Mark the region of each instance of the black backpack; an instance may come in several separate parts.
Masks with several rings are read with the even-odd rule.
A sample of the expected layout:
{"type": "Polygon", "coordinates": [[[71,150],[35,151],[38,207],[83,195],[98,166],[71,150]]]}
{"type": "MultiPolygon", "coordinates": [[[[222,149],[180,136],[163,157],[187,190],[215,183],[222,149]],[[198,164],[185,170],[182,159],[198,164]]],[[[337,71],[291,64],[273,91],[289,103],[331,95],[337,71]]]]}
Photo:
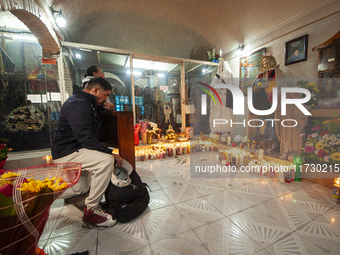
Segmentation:
{"type": "Polygon", "coordinates": [[[119,222],[124,223],[130,221],[134,219],[143,213],[148,206],[150,199],[149,194],[147,188],[148,187],[146,183],[143,183],[140,177],[134,169],[130,175],[131,182],[128,186],[122,187],[118,187],[110,181],[109,185],[105,193],[106,205],[106,212],[112,215],[119,222]]]}

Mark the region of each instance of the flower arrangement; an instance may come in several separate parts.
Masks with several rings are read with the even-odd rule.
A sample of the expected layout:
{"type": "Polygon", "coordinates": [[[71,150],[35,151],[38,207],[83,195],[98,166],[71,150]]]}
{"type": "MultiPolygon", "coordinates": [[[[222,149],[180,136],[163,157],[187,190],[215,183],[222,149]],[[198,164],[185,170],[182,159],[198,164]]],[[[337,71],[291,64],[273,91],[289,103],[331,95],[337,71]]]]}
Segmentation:
{"type": "Polygon", "coordinates": [[[49,209],[54,200],[58,198],[68,187],[72,186],[78,181],[81,170],[81,164],[75,163],[68,163],[64,164],[50,164],[10,171],[0,170],[0,223],[0,254],[34,254],[38,242],[48,218],[49,214],[49,209]]]}
{"type": "Polygon", "coordinates": [[[37,108],[33,106],[22,106],[24,107],[19,107],[11,111],[9,115],[6,118],[6,126],[5,128],[12,132],[21,131],[30,131],[28,130],[38,131],[42,129],[45,122],[45,117],[43,112],[37,108]]]}
{"type": "Polygon", "coordinates": [[[216,48],[214,48],[210,50],[207,50],[207,54],[208,60],[212,62],[219,63],[219,58],[221,57],[217,54],[216,53],[216,48]]]}
{"type": "MultiPolygon", "coordinates": [[[[306,103],[304,104],[309,105],[312,107],[315,107],[320,99],[321,99],[321,95],[319,90],[316,87],[316,85],[317,84],[302,80],[297,82],[298,87],[304,88],[310,91],[311,95],[311,99],[306,103]]],[[[301,96],[304,97],[304,95],[301,96]]]]}
{"type": "Polygon", "coordinates": [[[325,121],[315,120],[313,122],[313,128],[311,128],[313,132],[312,134],[299,134],[304,140],[304,146],[302,149],[302,154],[306,160],[316,161],[320,163],[339,164],[340,162],[340,134],[339,130],[340,126],[340,118],[336,117],[332,120],[325,121]]]}

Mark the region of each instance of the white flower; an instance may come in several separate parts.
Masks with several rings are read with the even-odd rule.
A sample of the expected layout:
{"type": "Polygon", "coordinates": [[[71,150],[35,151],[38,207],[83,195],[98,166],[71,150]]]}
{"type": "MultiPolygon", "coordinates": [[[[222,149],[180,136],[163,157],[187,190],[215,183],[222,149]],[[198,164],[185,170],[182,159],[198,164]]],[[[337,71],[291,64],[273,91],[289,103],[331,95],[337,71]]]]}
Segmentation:
{"type": "Polygon", "coordinates": [[[329,160],[330,156],[325,156],[324,159],[325,162],[329,162],[329,160]]]}
{"type": "Polygon", "coordinates": [[[311,136],[314,138],[318,137],[320,135],[317,133],[313,133],[311,136]]]}

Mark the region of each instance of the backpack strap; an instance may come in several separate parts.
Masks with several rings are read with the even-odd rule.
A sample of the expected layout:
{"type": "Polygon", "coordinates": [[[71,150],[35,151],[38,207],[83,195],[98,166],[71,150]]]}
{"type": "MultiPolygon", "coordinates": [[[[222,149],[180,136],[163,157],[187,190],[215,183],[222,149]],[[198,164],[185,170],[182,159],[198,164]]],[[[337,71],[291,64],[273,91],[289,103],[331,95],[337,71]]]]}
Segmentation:
{"type": "Polygon", "coordinates": [[[143,183],[149,190],[149,191],[153,192],[152,191],[148,184],[147,183],[143,183]]]}

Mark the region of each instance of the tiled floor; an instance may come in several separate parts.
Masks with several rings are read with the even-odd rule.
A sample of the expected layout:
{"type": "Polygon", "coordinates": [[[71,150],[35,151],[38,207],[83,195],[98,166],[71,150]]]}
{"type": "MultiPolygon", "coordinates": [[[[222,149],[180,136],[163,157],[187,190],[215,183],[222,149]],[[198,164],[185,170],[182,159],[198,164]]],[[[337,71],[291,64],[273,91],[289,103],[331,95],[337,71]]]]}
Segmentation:
{"type": "Polygon", "coordinates": [[[306,181],[281,184],[270,179],[254,178],[216,178],[198,179],[190,178],[189,157],[183,157],[137,163],[137,171],[152,190],[150,193],[151,199],[148,209],[139,217],[130,223],[118,224],[111,228],[101,229],[90,229],[82,228],[81,219],[83,213],[71,205],[64,205],[63,200],[56,200],[51,209],[50,217],[39,243],[49,255],[74,253],[89,250],[91,255],[138,254],[217,254],[259,254],[263,255],[274,254],[328,254],[333,255],[340,254],[340,205],[332,201],[332,190],[306,181]]]}

